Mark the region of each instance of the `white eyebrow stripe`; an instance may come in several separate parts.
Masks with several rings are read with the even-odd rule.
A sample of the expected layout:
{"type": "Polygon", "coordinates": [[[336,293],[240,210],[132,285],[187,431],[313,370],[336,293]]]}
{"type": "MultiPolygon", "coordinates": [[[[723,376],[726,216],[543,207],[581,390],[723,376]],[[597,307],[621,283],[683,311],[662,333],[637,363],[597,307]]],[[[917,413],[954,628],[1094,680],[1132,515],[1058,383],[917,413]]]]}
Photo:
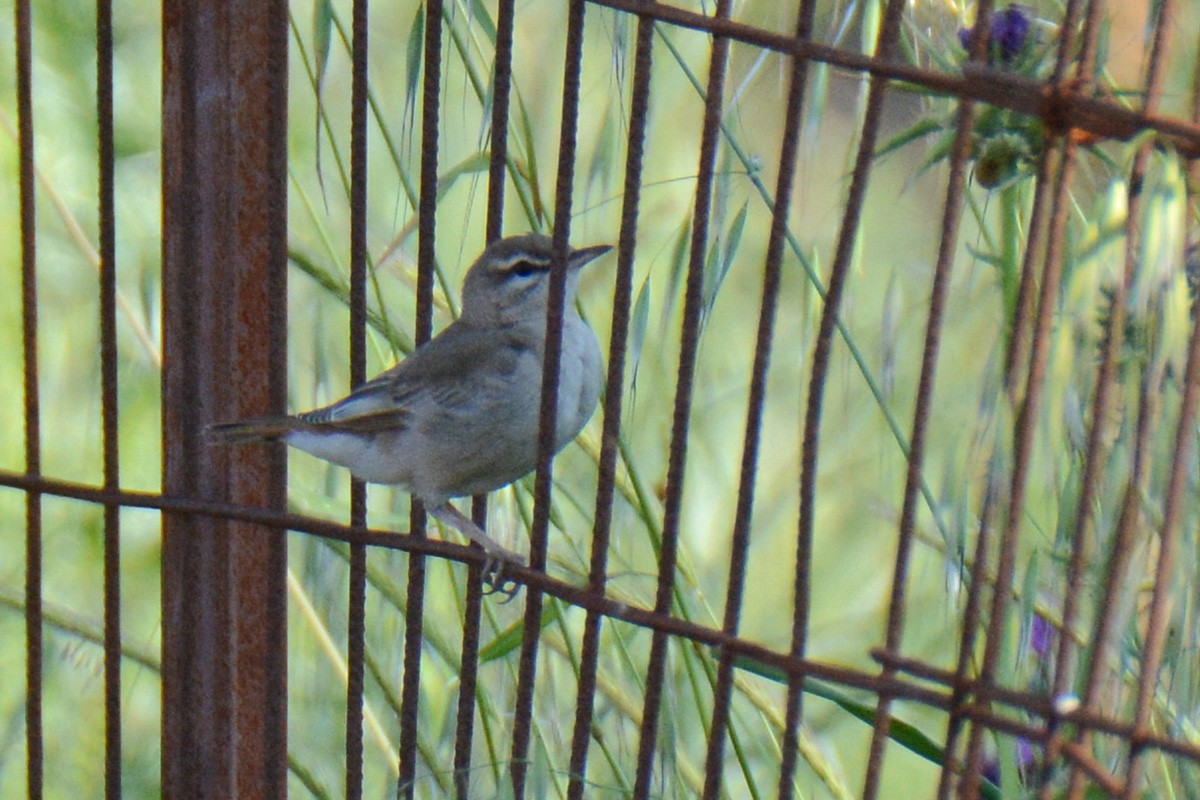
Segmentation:
{"type": "Polygon", "coordinates": [[[518,264],[523,263],[527,263],[539,269],[548,270],[550,266],[550,259],[540,255],[524,253],[515,253],[507,258],[500,261],[496,268],[499,271],[506,272],[511,270],[518,264]]]}

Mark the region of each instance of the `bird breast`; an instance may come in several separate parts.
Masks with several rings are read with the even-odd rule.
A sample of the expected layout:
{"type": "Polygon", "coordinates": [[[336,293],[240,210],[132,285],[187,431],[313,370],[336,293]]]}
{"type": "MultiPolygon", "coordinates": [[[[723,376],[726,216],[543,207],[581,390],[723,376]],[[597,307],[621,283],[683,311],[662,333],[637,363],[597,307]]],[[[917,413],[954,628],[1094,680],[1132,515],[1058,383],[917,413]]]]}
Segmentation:
{"type": "MultiPolygon", "coordinates": [[[[540,347],[533,346],[521,349],[509,365],[512,372],[490,374],[491,386],[477,386],[476,401],[468,407],[441,407],[435,412],[415,415],[426,422],[406,434],[405,447],[422,453],[421,463],[424,467],[402,482],[425,501],[487,493],[521,478],[536,467],[543,353],[540,347]]],[[[603,380],[602,356],[594,334],[576,314],[566,316],[560,363],[554,448],[557,453],[583,429],[596,409],[603,380]]]]}
{"type": "Polygon", "coordinates": [[[565,319],[562,356],[560,366],[555,445],[556,451],[562,448],[579,433],[595,411],[604,379],[602,358],[598,343],[592,331],[577,314],[571,313],[565,319]]]}

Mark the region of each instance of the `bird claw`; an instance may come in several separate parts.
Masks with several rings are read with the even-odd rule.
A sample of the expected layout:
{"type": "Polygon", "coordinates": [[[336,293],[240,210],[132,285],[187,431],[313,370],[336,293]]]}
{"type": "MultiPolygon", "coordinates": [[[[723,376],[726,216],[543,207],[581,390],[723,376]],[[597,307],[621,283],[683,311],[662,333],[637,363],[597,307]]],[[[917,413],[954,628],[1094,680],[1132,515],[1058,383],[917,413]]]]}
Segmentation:
{"type": "Polygon", "coordinates": [[[522,585],[514,580],[506,578],[505,571],[506,566],[524,567],[526,562],[522,556],[497,546],[493,548],[485,548],[485,557],[481,565],[482,581],[485,588],[483,595],[502,594],[506,596],[502,603],[507,603],[514,599],[522,585]]]}
{"type": "Polygon", "coordinates": [[[433,516],[445,524],[456,529],[484,551],[484,558],[481,564],[482,582],[485,588],[484,594],[500,593],[506,596],[504,603],[511,601],[519,591],[521,585],[515,581],[505,579],[505,566],[525,567],[526,562],[522,556],[502,547],[491,539],[470,519],[464,516],[448,502],[432,505],[428,509],[433,516]]]}

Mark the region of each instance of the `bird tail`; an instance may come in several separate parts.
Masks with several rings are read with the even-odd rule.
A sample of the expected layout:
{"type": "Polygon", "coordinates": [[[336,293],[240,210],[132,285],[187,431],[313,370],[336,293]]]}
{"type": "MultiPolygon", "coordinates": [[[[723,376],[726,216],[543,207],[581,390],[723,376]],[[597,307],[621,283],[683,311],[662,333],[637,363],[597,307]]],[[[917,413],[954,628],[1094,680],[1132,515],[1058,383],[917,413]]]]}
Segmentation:
{"type": "Polygon", "coordinates": [[[237,445],[278,441],[302,424],[294,417],[282,416],[272,416],[227,423],[209,425],[204,432],[210,444],[237,445]]]}

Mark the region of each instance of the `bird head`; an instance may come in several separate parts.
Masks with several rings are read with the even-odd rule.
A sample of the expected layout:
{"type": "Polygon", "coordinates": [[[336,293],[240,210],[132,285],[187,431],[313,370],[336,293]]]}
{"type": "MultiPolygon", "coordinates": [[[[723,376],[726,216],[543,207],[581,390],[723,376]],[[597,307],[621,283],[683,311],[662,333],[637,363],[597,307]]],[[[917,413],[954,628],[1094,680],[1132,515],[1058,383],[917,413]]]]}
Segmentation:
{"type": "MultiPolygon", "coordinates": [[[[498,240],[490,244],[472,265],[464,282],[462,320],[472,324],[509,323],[545,319],[548,302],[553,247],[551,238],[541,234],[532,233],[498,240]]],[[[567,259],[567,280],[565,302],[568,309],[574,301],[580,268],[610,250],[611,246],[601,245],[570,250],[567,259]]]]}

